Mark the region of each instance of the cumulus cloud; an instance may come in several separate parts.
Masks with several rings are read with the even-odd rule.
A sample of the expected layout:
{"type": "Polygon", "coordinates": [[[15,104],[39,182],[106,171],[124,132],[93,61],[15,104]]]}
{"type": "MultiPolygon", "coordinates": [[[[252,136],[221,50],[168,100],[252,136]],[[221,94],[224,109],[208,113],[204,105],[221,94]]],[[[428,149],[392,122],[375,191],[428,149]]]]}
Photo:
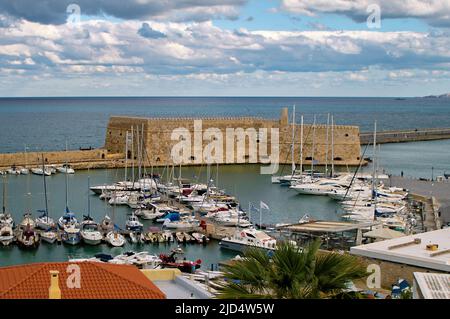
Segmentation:
{"type": "Polygon", "coordinates": [[[365,22],[369,14],[367,10],[369,6],[375,4],[379,6],[381,10],[381,18],[415,18],[422,19],[431,25],[450,27],[450,2],[447,0],[410,0],[406,1],[402,0],[329,0],[325,1],[321,0],[281,0],[281,9],[288,12],[313,16],[319,13],[333,13],[346,15],[356,21],[361,22],[365,22]]]}
{"type": "Polygon", "coordinates": [[[159,31],[155,30],[147,23],[143,23],[141,27],[138,31],[139,32],[137,33],[146,38],[156,39],[161,38],[166,38],[167,36],[163,33],[159,31]]]}
{"type": "Polygon", "coordinates": [[[122,19],[163,19],[175,21],[204,21],[214,18],[218,18],[237,19],[239,13],[238,9],[245,4],[247,0],[136,0],[127,0],[125,5],[124,0],[98,0],[94,1],[90,0],[48,0],[44,1],[28,0],[16,0],[12,1],[0,1],[0,12],[6,15],[17,18],[45,24],[62,24],[66,22],[68,15],[66,11],[69,4],[75,3],[80,7],[82,15],[107,15],[122,19]]]}
{"type": "Polygon", "coordinates": [[[144,84],[137,79],[159,82],[173,80],[191,88],[194,83],[201,86],[197,81],[235,85],[252,92],[251,86],[265,87],[266,83],[292,89],[299,79],[309,78],[309,85],[318,89],[322,87],[326,78],[328,84],[337,86],[344,81],[356,84],[372,83],[374,70],[382,70],[384,76],[379,76],[380,81],[399,81],[406,78],[412,79],[419,75],[424,78],[444,78],[450,71],[450,38],[446,32],[406,32],[345,31],[251,31],[244,28],[237,30],[222,29],[209,22],[173,23],[150,20],[144,23],[134,20],[115,22],[100,20],[82,21],[78,26],[43,24],[20,19],[13,28],[0,28],[0,81],[5,91],[11,83],[32,83],[33,79],[52,79],[59,83],[67,81],[98,84],[105,80],[112,85],[103,87],[118,90],[115,86],[124,83],[118,79],[128,79],[127,88],[139,87],[144,84]]]}

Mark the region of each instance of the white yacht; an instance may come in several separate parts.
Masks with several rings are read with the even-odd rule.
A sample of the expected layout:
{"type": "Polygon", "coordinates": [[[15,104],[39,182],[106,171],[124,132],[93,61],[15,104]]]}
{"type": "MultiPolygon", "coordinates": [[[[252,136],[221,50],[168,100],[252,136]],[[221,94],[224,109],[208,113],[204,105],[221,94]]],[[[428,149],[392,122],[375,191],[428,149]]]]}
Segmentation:
{"type": "Polygon", "coordinates": [[[60,167],[57,167],[56,170],[61,173],[68,174],[74,174],[75,172],[75,171],[69,164],[65,164],[60,167]]]}
{"type": "Polygon", "coordinates": [[[320,195],[324,196],[327,195],[334,190],[341,189],[347,189],[349,184],[350,183],[343,179],[322,179],[322,180],[312,183],[296,184],[289,187],[301,194],[316,195],[320,195]]]}
{"type": "Polygon", "coordinates": [[[43,169],[39,167],[35,168],[33,168],[32,167],[31,172],[36,175],[42,175],[49,176],[53,173],[47,168],[43,169]]]}
{"type": "Polygon", "coordinates": [[[126,241],[124,237],[124,236],[117,232],[113,231],[110,231],[106,236],[106,240],[111,246],[116,247],[121,247],[125,245],[126,241]]]}
{"type": "Polygon", "coordinates": [[[252,228],[246,229],[237,229],[233,236],[223,238],[219,244],[222,248],[243,252],[246,248],[253,247],[260,248],[264,249],[268,251],[274,251],[276,248],[277,241],[263,231],[252,228]]]}

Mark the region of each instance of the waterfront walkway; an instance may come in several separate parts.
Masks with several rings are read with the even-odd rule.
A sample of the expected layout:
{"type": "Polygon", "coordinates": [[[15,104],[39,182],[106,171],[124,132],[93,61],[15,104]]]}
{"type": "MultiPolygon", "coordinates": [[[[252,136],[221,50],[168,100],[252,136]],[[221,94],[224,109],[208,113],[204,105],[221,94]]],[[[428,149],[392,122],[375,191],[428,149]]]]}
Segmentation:
{"type": "Polygon", "coordinates": [[[450,223],[450,180],[445,180],[441,182],[433,181],[429,181],[396,176],[391,176],[386,184],[392,186],[408,189],[413,196],[421,196],[425,199],[424,203],[426,204],[425,210],[427,213],[424,220],[427,224],[431,224],[435,223],[435,212],[443,223],[450,223]]]}

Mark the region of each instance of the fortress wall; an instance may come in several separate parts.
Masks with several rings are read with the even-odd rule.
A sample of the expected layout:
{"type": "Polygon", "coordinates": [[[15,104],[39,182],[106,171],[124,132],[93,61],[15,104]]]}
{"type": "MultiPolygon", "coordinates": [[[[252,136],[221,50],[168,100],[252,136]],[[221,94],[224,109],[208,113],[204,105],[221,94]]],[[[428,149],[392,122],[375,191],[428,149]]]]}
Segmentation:
{"type": "MultiPolygon", "coordinates": [[[[187,129],[190,133],[191,137],[192,152],[194,145],[194,121],[200,118],[147,118],[119,117],[115,116],[110,118],[106,134],[105,147],[109,153],[124,153],[126,131],[131,131],[131,127],[144,125],[144,137],[148,158],[147,165],[166,165],[172,163],[171,153],[172,147],[180,141],[171,141],[171,134],[181,128],[187,129]]],[[[240,128],[245,129],[254,128],[257,132],[262,128],[268,129],[267,148],[270,155],[271,142],[270,128],[279,128],[280,154],[280,163],[291,163],[292,125],[288,123],[288,110],[283,108],[280,120],[271,120],[250,117],[226,118],[202,118],[202,131],[203,135],[209,128],[216,128],[222,131],[224,156],[222,163],[236,163],[237,150],[235,145],[235,159],[231,162],[227,162],[225,155],[226,148],[225,133],[228,128],[240,128]]],[[[360,160],[360,153],[359,128],[355,126],[334,126],[334,151],[335,165],[358,165],[360,160]]],[[[316,125],[315,134],[312,125],[304,125],[303,154],[303,163],[308,166],[311,162],[313,141],[315,145],[314,157],[316,165],[324,165],[327,157],[327,125],[316,125]]],[[[300,162],[300,124],[296,125],[296,136],[294,153],[296,162],[300,162]]],[[[331,127],[328,127],[328,162],[331,162],[331,127]]],[[[248,138],[246,138],[246,145],[245,156],[249,157],[248,146],[248,138]]],[[[208,139],[203,141],[202,149],[212,141],[208,139]]],[[[200,164],[199,159],[194,157],[191,164],[200,164]]],[[[129,145],[129,156],[131,149],[129,145]]],[[[135,145],[135,152],[138,145],[135,145]]]]}

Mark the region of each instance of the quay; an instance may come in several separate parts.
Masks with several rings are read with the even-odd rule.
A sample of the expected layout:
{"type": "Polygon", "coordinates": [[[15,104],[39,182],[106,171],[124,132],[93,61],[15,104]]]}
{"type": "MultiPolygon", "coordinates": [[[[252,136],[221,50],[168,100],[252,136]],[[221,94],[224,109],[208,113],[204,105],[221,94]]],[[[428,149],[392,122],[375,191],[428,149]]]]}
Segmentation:
{"type": "Polygon", "coordinates": [[[440,181],[422,180],[396,176],[391,176],[388,181],[389,185],[403,188],[409,190],[409,195],[411,200],[423,203],[422,206],[422,217],[425,231],[438,230],[445,224],[450,223],[450,180],[444,179],[440,181]]]}
{"type": "MultiPolygon", "coordinates": [[[[429,128],[427,129],[413,129],[405,130],[385,131],[377,132],[376,140],[378,144],[396,143],[409,142],[422,141],[437,140],[450,139],[450,128],[429,128]]],[[[360,141],[362,145],[365,145],[373,143],[373,132],[361,132],[360,135],[360,141]]]]}

